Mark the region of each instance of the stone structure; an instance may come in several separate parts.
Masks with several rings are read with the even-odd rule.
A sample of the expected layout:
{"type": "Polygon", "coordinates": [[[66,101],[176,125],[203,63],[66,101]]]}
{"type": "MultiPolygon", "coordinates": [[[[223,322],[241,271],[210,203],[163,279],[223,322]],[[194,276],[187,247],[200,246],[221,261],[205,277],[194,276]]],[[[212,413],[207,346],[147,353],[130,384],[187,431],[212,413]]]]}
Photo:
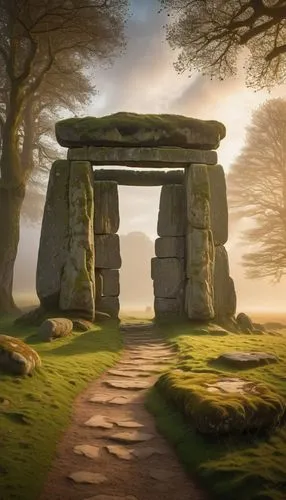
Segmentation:
{"type": "Polygon", "coordinates": [[[228,257],[224,246],[228,237],[228,216],[225,179],[223,168],[218,164],[215,150],[225,135],[224,125],[214,121],[204,121],[176,115],[139,115],[132,113],[119,113],[105,117],[62,120],[56,124],[56,135],[59,143],[68,149],[67,160],[55,162],[51,171],[43,221],[37,272],[37,291],[43,308],[78,311],[93,320],[95,309],[117,317],[119,310],[119,271],[121,264],[118,231],[119,225],[118,184],[131,185],[162,185],[158,222],[158,238],[155,243],[155,257],[152,261],[152,278],[154,282],[155,314],[157,318],[186,317],[192,320],[204,320],[233,318],[236,307],[236,298],[233,282],[229,275],[228,257]],[[141,167],[141,171],[118,169],[121,165],[127,167],[141,167]],[[106,170],[96,168],[105,165],[117,165],[113,170],[106,170]]]}

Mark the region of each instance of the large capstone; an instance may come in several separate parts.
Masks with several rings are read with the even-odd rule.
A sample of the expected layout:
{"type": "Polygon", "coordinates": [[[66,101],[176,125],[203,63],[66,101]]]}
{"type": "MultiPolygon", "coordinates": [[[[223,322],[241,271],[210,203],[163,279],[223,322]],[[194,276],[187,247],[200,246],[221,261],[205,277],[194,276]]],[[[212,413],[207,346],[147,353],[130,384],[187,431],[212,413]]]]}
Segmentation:
{"type": "Polygon", "coordinates": [[[143,146],[147,147],[162,146],[172,146],[184,148],[215,149],[219,146],[220,140],[225,137],[225,128],[221,123],[214,121],[205,121],[178,115],[163,114],[159,115],[148,115],[132,113],[121,112],[98,118],[94,117],[72,118],[60,121],[56,125],[56,136],[59,144],[65,147],[90,146],[143,146]]]}
{"type": "Polygon", "coordinates": [[[233,282],[229,275],[229,265],[227,251],[223,245],[215,246],[214,278],[214,302],[215,316],[220,320],[229,317],[234,317],[236,310],[236,295],[233,282]]]}
{"type": "Polygon", "coordinates": [[[36,280],[36,287],[38,296],[41,303],[46,309],[57,309],[59,305],[62,272],[67,258],[69,238],[69,188],[70,162],[65,160],[58,160],[53,163],[50,173],[43,218],[38,257],[36,280]]]}
{"type": "Polygon", "coordinates": [[[94,184],[94,230],[95,234],[104,234],[117,233],[119,226],[119,211],[118,190],[116,182],[104,181],[96,181],[94,184]]]}
{"type": "Polygon", "coordinates": [[[225,175],[222,165],[213,165],[207,167],[210,187],[211,225],[215,245],[222,245],[226,243],[228,239],[228,210],[225,175]]]}
{"type": "Polygon", "coordinates": [[[93,224],[94,214],[93,191],[93,174],[90,164],[87,162],[71,162],[71,167],[69,183],[69,248],[63,273],[61,283],[60,306],[60,310],[67,310],[82,311],[88,319],[93,320],[94,316],[95,291],[94,250],[94,241],[93,224]]]}
{"type": "Polygon", "coordinates": [[[116,234],[109,234],[105,235],[95,235],[95,250],[96,248],[95,257],[95,267],[101,269],[120,269],[121,265],[120,247],[119,236],[116,234]]]}
{"type": "Polygon", "coordinates": [[[155,253],[157,257],[162,258],[175,257],[179,259],[183,259],[185,254],[185,237],[163,237],[155,239],[155,253]]]}
{"type": "Polygon", "coordinates": [[[193,228],[204,229],[208,229],[210,226],[210,192],[207,165],[192,165],[186,169],[185,174],[186,197],[187,211],[187,219],[193,228]]]}
{"type": "Polygon", "coordinates": [[[0,335],[0,371],[17,375],[31,375],[35,369],[41,367],[41,361],[39,356],[36,351],[31,348],[31,347],[21,340],[10,336],[0,335]]]}
{"type": "Polygon", "coordinates": [[[184,261],[176,258],[153,258],[151,261],[151,276],[153,280],[154,289],[154,293],[155,297],[166,298],[173,298],[180,297],[184,295],[185,278],[184,269],[184,261]]]}
{"type": "Polygon", "coordinates": [[[157,233],[160,237],[169,236],[184,236],[186,231],[186,217],[185,213],[186,211],[185,190],[183,185],[166,185],[162,187],[160,199],[157,233]]]}

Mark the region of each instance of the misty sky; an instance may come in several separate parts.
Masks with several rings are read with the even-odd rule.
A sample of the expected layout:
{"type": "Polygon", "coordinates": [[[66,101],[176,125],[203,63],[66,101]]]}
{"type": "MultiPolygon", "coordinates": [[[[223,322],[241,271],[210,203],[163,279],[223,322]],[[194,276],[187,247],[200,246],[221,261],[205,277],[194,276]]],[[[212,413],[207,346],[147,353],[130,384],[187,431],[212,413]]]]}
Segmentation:
{"type": "MultiPolygon", "coordinates": [[[[175,113],[203,119],[214,119],[222,121],[226,125],[227,134],[218,151],[219,161],[227,171],[243,145],[246,127],[250,120],[252,111],[268,98],[281,96],[286,98],[286,86],[276,88],[269,95],[266,91],[256,92],[245,87],[243,74],[239,74],[237,78],[222,81],[211,81],[196,74],[190,75],[186,74],[178,75],[173,67],[177,55],[170,48],[166,41],[163,26],[166,21],[165,14],[158,14],[159,4],[154,0],[133,0],[131,4],[132,14],[127,27],[128,43],[126,53],[109,69],[95,68],[94,73],[99,94],[85,114],[100,116],[120,111],[128,111],[142,113],[175,113]]],[[[238,308],[246,310],[265,307],[270,308],[285,309],[286,293],[286,281],[274,287],[260,280],[251,282],[243,278],[243,270],[239,263],[242,252],[250,249],[237,244],[240,226],[230,236],[228,246],[232,276],[235,280],[238,297],[238,308]]],[[[143,231],[153,239],[157,236],[156,231],[159,196],[159,188],[144,188],[120,187],[120,210],[121,220],[120,233],[125,234],[131,231],[143,231]]],[[[16,287],[20,287],[20,277],[23,273],[23,265],[34,281],[36,259],[40,230],[36,228],[26,228],[22,230],[19,255],[17,262],[15,277],[16,287]]]]}

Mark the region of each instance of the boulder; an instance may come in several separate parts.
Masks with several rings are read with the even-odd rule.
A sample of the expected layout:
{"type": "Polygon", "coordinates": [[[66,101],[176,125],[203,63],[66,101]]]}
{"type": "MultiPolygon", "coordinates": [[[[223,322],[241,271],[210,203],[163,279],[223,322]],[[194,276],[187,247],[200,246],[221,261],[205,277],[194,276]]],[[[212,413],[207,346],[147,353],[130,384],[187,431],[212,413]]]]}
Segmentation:
{"type": "Polygon", "coordinates": [[[193,164],[185,169],[185,181],[186,195],[187,215],[187,219],[192,228],[205,229],[209,229],[210,225],[210,192],[207,165],[197,165],[193,164]]]}
{"type": "Polygon", "coordinates": [[[236,295],[233,281],[229,275],[229,264],[227,251],[223,245],[218,245],[215,249],[214,274],[214,305],[215,315],[218,320],[228,317],[234,317],[236,310],[236,295]]]}
{"type": "Polygon", "coordinates": [[[220,356],[212,361],[220,363],[233,368],[248,369],[258,367],[277,362],[278,358],[272,354],[261,352],[243,352],[235,351],[237,352],[225,353],[221,354],[220,356]]]}
{"type": "Polygon", "coordinates": [[[118,318],[119,310],[120,310],[120,306],[118,297],[109,297],[103,296],[98,302],[96,306],[96,307],[100,309],[101,313],[105,313],[111,317],[112,318],[118,318]]]}
{"type": "Polygon", "coordinates": [[[116,234],[110,234],[106,235],[95,235],[95,267],[99,269],[119,269],[121,266],[120,245],[119,236],[116,234]]]}
{"type": "Polygon", "coordinates": [[[120,292],[119,275],[119,270],[113,269],[101,269],[100,273],[101,273],[103,285],[102,288],[102,296],[118,297],[120,292]]]}
{"type": "Polygon", "coordinates": [[[183,259],[185,255],[185,239],[182,235],[182,237],[163,237],[155,239],[155,253],[157,257],[162,258],[168,258],[172,257],[180,259],[183,259]]]}
{"type": "Polygon", "coordinates": [[[158,221],[157,232],[160,237],[169,236],[184,236],[186,232],[186,207],[185,190],[183,185],[166,185],[162,187],[160,199],[158,221]]]}
{"type": "Polygon", "coordinates": [[[223,168],[221,165],[212,165],[207,167],[209,180],[210,192],[210,207],[211,229],[213,233],[214,245],[222,245],[226,243],[228,239],[228,211],[227,196],[225,176],[223,168]]]}
{"type": "Polygon", "coordinates": [[[44,341],[51,341],[60,338],[68,336],[72,332],[73,328],[73,323],[70,319],[64,318],[51,318],[45,320],[41,325],[38,331],[39,337],[44,341]]]}
{"type": "Polygon", "coordinates": [[[184,261],[176,258],[165,258],[163,259],[154,257],[151,261],[151,278],[153,279],[154,295],[155,297],[166,298],[174,298],[184,296],[185,275],[184,270],[184,261]]]}
{"type": "Polygon", "coordinates": [[[87,319],[93,320],[94,316],[95,292],[94,249],[94,241],[93,224],[94,214],[93,191],[93,173],[89,162],[71,162],[69,185],[69,248],[61,280],[60,305],[61,310],[66,311],[71,310],[84,312],[87,319]]]}
{"type": "Polygon", "coordinates": [[[161,115],[120,112],[106,116],[100,117],[70,118],[56,123],[56,136],[60,145],[66,147],[89,146],[138,146],[150,147],[159,146],[173,146],[182,148],[215,149],[219,146],[220,140],[225,137],[225,127],[221,123],[214,121],[205,121],[179,115],[159,114],[161,115]]]}
{"type": "Polygon", "coordinates": [[[91,322],[87,320],[81,318],[77,318],[72,320],[73,326],[73,330],[77,332],[85,332],[94,328],[95,327],[94,323],[91,322]]]}
{"type": "Polygon", "coordinates": [[[184,297],[178,298],[180,297],[174,298],[165,298],[155,297],[154,302],[154,308],[156,320],[161,320],[175,319],[179,317],[184,317],[184,297]]]}
{"type": "Polygon", "coordinates": [[[108,234],[117,233],[119,226],[119,204],[117,183],[109,181],[96,181],[94,184],[94,230],[95,234],[108,234]]]}
{"type": "Polygon", "coordinates": [[[70,162],[66,160],[58,160],[53,163],[50,173],[43,218],[38,255],[36,278],[36,284],[37,294],[42,305],[47,309],[51,309],[58,308],[60,295],[62,273],[67,258],[69,239],[69,195],[68,190],[70,171],[70,162]]]}
{"type": "Polygon", "coordinates": [[[0,334],[0,371],[17,375],[31,375],[35,370],[41,366],[41,361],[39,356],[36,351],[29,346],[23,341],[13,337],[0,334]]]}
{"type": "Polygon", "coordinates": [[[254,327],[252,322],[250,318],[247,314],[243,313],[239,313],[236,318],[236,321],[241,331],[249,332],[253,332],[254,331],[254,327]]]}

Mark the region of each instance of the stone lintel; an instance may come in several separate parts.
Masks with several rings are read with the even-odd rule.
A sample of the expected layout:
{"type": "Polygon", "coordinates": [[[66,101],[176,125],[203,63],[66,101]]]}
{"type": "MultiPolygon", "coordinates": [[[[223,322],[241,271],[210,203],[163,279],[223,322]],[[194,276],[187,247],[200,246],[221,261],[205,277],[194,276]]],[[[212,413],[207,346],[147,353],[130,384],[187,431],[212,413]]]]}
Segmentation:
{"type": "Polygon", "coordinates": [[[174,184],[182,184],[184,179],[184,170],[160,171],[143,171],[116,169],[95,169],[94,174],[94,181],[112,181],[116,182],[120,185],[133,186],[156,186],[174,184]]]}
{"type": "Polygon", "coordinates": [[[112,147],[95,147],[94,146],[79,148],[72,148],[68,150],[68,160],[75,160],[89,161],[93,165],[111,165],[131,167],[150,168],[184,168],[192,163],[198,163],[202,164],[213,165],[217,163],[217,152],[210,150],[203,150],[163,147],[159,148],[150,148],[146,147],[142,148],[112,147]]]}

